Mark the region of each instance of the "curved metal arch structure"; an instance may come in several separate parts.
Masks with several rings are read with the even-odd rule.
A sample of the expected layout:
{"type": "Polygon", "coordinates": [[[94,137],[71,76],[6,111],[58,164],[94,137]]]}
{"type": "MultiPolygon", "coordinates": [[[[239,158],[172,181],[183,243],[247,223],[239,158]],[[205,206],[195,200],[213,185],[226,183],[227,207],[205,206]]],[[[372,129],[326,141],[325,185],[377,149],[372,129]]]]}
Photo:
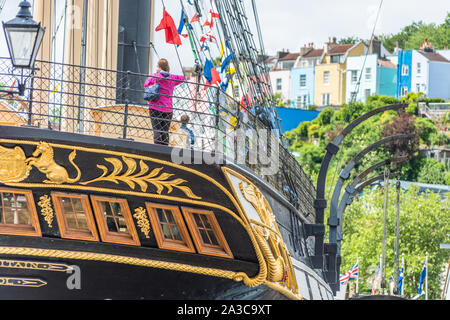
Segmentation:
{"type": "Polygon", "coordinates": [[[328,280],[334,291],[338,289],[339,281],[339,275],[341,260],[339,254],[339,248],[337,240],[337,229],[341,221],[338,216],[338,211],[339,199],[343,185],[344,185],[345,181],[349,179],[351,171],[360,160],[366,155],[373,150],[390,142],[400,140],[405,140],[414,138],[415,134],[405,134],[388,137],[380,140],[367,147],[355,156],[340,173],[339,178],[335,186],[332,198],[330,204],[330,216],[328,220],[329,232],[329,243],[325,244],[327,249],[325,253],[327,257],[327,270],[326,272],[328,280]]]}
{"type": "MultiPolygon", "coordinates": [[[[325,194],[326,178],[330,163],[334,156],[338,153],[340,144],[351,131],[361,123],[375,115],[391,110],[398,110],[407,108],[407,104],[395,104],[375,109],[361,116],[349,124],[332,143],[328,144],[326,148],[326,153],[322,162],[317,181],[316,194],[314,205],[316,217],[315,224],[310,224],[305,230],[306,237],[315,236],[314,249],[314,255],[310,257],[314,268],[324,268],[324,255],[325,251],[324,244],[325,227],[324,222],[324,213],[327,206],[327,202],[325,198],[325,194]]],[[[336,244],[326,247],[326,251],[336,251],[336,244]]]]}
{"type": "MultiPolygon", "coordinates": [[[[358,193],[360,193],[362,189],[371,184],[383,178],[383,175],[375,177],[361,183],[362,180],[372,172],[386,165],[389,165],[393,163],[400,163],[406,160],[406,157],[396,157],[384,160],[374,165],[367,169],[355,178],[345,189],[345,191],[339,203],[338,208],[337,218],[339,221],[336,238],[338,246],[338,259],[339,261],[340,247],[340,243],[342,239],[342,226],[343,216],[346,209],[353,201],[353,196],[358,193]]],[[[338,266],[338,272],[339,270],[339,264],[338,266]]]]}

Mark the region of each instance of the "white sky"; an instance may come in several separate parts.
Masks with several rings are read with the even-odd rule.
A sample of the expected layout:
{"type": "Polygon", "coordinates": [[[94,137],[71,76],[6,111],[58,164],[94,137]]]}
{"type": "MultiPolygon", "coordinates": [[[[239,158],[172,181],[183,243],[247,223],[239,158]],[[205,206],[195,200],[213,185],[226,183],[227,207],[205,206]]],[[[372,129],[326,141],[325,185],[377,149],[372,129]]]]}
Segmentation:
{"type": "MultiPolygon", "coordinates": [[[[292,52],[298,52],[301,46],[313,41],[317,47],[321,47],[331,37],[343,38],[353,36],[365,39],[370,37],[375,20],[377,11],[381,0],[308,0],[256,0],[266,50],[270,55],[281,49],[288,49],[292,52]]],[[[397,33],[405,26],[417,21],[440,24],[444,22],[447,12],[450,12],[450,0],[384,0],[377,26],[376,34],[382,34],[397,33]]],[[[164,40],[164,31],[155,32],[155,44],[159,55],[168,58],[171,62],[174,71],[179,71],[179,65],[173,45],[166,44],[164,40]]],[[[20,0],[7,0],[6,5],[0,16],[0,21],[7,21],[13,18],[17,13],[20,0]]],[[[180,18],[180,0],[165,0],[166,9],[172,16],[177,26],[180,18]]],[[[183,65],[189,66],[193,65],[193,58],[188,41],[185,40],[179,51],[183,65]]],[[[155,0],[155,28],[159,23],[162,17],[162,1],[155,0]]],[[[9,56],[1,29],[0,42],[0,56],[9,56]]],[[[248,15],[252,28],[254,24],[252,12],[248,11],[248,15]]],[[[200,0],[209,6],[211,0],[200,0]]],[[[250,9],[251,0],[243,0],[250,5],[246,5],[250,9]]],[[[188,9],[187,0],[182,0],[188,9]]],[[[258,44],[257,37],[254,41],[258,44]]]]}

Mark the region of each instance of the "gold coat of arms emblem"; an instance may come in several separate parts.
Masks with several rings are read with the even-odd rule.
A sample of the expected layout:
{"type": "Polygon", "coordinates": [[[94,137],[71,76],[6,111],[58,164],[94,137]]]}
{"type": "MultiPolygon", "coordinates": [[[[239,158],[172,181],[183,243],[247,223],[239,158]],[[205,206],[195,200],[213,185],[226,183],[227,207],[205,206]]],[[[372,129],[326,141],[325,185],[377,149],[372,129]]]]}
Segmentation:
{"type": "Polygon", "coordinates": [[[12,149],[7,148],[0,146],[0,183],[7,183],[20,182],[28,178],[31,168],[26,162],[26,157],[24,151],[20,147],[16,147],[12,149]]]}

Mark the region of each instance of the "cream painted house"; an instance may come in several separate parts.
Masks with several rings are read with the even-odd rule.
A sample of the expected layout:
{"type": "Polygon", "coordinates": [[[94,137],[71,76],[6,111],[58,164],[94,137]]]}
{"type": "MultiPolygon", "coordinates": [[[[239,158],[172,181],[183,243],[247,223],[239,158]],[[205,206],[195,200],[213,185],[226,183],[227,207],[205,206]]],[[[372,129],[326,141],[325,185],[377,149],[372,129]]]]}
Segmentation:
{"type": "Polygon", "coordinates": [[[366,46],[362,41],[354,44],[337,44],[335,37],[332,42],[329,42],[324,45],[324,51],[320,60],[320,64],[315,67],[315,91],[314,104],[317,106],[337,106],[345,103],[346,97],[346,78],[347,58],[351,56],[360,56],[364,54],[366,46]]]}

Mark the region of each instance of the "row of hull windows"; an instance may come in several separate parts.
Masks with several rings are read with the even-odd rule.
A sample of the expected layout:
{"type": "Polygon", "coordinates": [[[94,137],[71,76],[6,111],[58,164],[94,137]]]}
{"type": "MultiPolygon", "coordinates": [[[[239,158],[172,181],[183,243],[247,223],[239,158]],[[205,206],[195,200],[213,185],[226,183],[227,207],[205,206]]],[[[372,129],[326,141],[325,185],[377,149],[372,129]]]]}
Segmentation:
{"type": "MultiPolygon", "coordinates": [[[[52,192],[51,197],[60,232],[61,238],[89,241],[99,241],[129,245],[140,246],[140,241],[138,235],[127,200],[114,198],[52,192]]],[[[228,258],[232,258],[233,256],[213,212],[212,211],[195,209],[184,207],[170,206],[151,203],[145,203],[146,210],[140,210],[141,214],[146,214],[145,218],[140,215],[139,219],[149,220],[159,248],[171,250],[210,255],[228,258]]],[[[32,192],[27,190],[1,189],[0,220],[0,234],[34,236],[41,236],[41,230],[32,192]]]]}

